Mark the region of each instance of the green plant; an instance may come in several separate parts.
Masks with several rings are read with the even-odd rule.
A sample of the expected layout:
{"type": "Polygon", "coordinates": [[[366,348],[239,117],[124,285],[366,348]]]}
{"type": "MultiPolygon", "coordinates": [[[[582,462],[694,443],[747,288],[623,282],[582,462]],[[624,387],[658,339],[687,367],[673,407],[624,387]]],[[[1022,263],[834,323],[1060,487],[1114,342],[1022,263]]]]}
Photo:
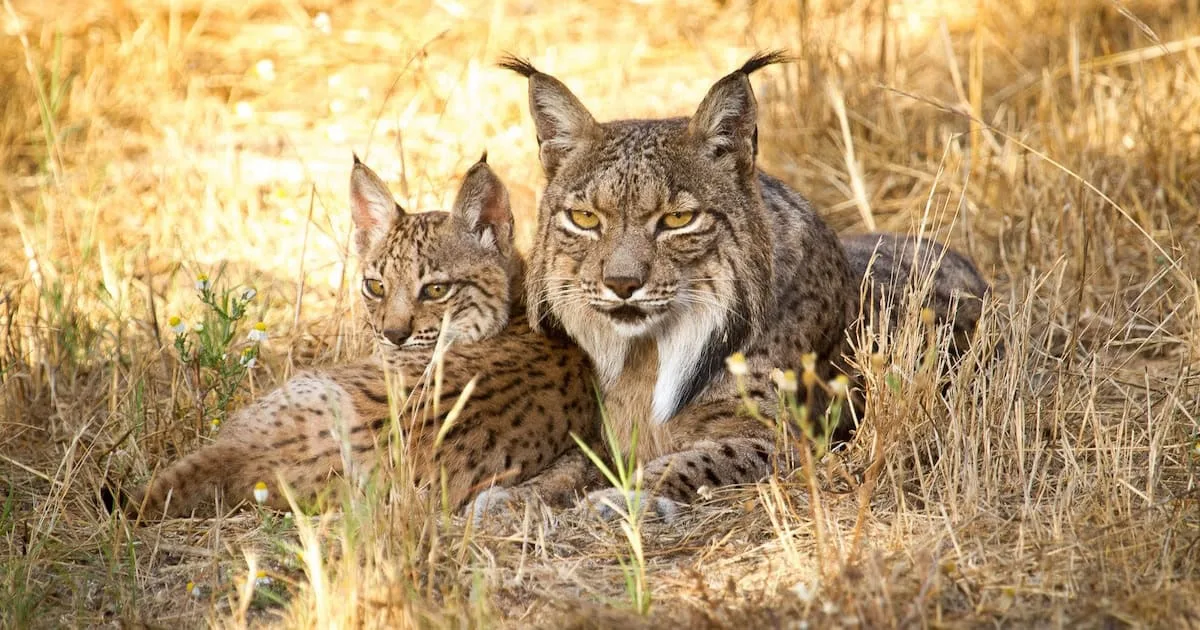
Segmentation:
{"type": "Polygon", "coordinates": [[[622,453],[613,427],[601,403],[601,415],[606,444],[608,444],[613,465],[609,467],[602,457],[576,435],[571,434],[577,444],[613,487],[619,489],[625,500],[624,511],[620,525],[629,545],[628,556],[618,558],[624,578],[626,593],[634,610],[643,615],[649,614],[652,602],[652,597],[649,589],[642,535],[642,525],[646,495],[642,491],[642,470],[636,459],[638,434],[636,425],[631,434],[628,454],[622,453]]]}
{"type": "Polygon", "coordinates": [[[239,332],[247,316],[247,308],[257,294],[253,288],[235,289],[217,289],[206,274],[199,274],[196,281],[196,289],[200,302],[206,307],[199,319],[189,327],[179,316],[171,316],[168,322],[175,335],[174,346],[195,397],[197,410],[201,419],[208,418],[215,429],[226,419],[229,408],[249,370],[256,364],[261,343],[267,339],[266,325],[260,321],[254,324],[243,338],[239,332]]]}

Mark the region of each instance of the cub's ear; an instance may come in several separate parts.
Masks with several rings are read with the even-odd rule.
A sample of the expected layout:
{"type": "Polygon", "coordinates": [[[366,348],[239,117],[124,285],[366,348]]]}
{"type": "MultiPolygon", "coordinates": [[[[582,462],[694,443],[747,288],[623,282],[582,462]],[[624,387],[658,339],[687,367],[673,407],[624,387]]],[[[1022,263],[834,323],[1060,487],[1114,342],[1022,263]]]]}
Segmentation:
{"type": "Polygon", "coordinates": [[[526,60],[515,56],[507,55],[498,62],[500,67],[516,72],[529,79],[529,99],[530,111],[536,128],[540,160],[547,178],[552,178],[565,157],[581,145],[602,135],[601,128],[590,113],[573,93],[558,79],[539,71],[526,60]]]}
{"type": "Polygon", "coordinates": [[[385,183],[355,155],[350,181],[350,206],[355,229],[355,246],[360,257],[366,257],[386,236],[399,217],[404,216],[404,211],[394,199],[385,183]]]}
{"type": "Polygon", "coordinates": [[[757,150],[757,104],[749,79],[751,73],[765,66],[786,61],[788,57],[780,51],[757,54],[736,71],[722,78],[709,91],[690,120],[688,130],[689,135],[705,154],[720,166],[744,175],[753,173],[757,150]]]}
{"type": "Polygon", "coordinates": [[[485,246],[507,254],[511,252],[513,236],[513,217],[507,189],[487,164],[487,155],[485,151],[479,161],[469,169],[457,194],[451,213],[453,219],[457,225],[474,236],[485,246]]]}

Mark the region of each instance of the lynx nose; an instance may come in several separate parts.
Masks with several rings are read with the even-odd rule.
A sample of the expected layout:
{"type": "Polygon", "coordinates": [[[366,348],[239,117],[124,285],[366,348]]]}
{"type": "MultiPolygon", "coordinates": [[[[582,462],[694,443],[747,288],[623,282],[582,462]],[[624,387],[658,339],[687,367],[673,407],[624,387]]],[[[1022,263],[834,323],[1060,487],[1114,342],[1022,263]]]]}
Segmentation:
{"type": "Polygon", "coordinates": [[[388,341],[397,346],[403,345],[407,340],[411,334],[411,325],[398,328],[388,328],[383,331],[383,335],[388,341]]]}
{"type": "Polygon", "coordinates": [[[620,299],[628,299],[636,291],[643,286],[643,279],[634,277],[619,276],[610,278],[606,277],[604,281],[606,286],[614,292],[620,299]]]}

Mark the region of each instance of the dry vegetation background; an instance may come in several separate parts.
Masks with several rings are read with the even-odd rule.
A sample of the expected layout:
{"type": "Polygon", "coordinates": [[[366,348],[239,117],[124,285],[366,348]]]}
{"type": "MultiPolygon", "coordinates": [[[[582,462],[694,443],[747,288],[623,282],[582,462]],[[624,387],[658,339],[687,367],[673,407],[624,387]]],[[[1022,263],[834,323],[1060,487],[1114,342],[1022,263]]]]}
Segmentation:
{"type": "Polygon", "coordinates": [[[967,626],[1200,627],[1200,285],[1200,4],[1195,0],[942,2],[911,0],[705,1],[598,3],[499,1],[382,2],[145,0],[39,2],[4,0],[0,25],[0,383],[0,626],[296,625],[635,627],[967,626]],[[873,388],[871,416],[855,442],[820,467],[815,501],[801,475],[782,475],[758,487],[726,491],[673,527],[645,523],[643,568],[653,602],[647,618],[633,612],[618,559],[631,557],[620,528],[569,513],[527,515],[503,534],[477,532],[423,507],[354,501],[341,513],[293,521],[249,512],[216,521],[179,520],[139,527],[105,513],[97,497],[105,478],[145,479],[155,467],[202,442],[207,434],[170,343],[167,316],[197,317],[196,273],[259,289],[252,315],[267,322],[273,335],[252,379],[257,392],[299,367],[361,353],[345,193],[352,149],[378,169],[407,208],[447,208],[460,175],[484,148],[513,191],[522,246],[529,243],[540,175],[522,80],[491,66],[501,51],[521,53],[564,80],[600,118],[689,114],[710,84],[759,48],[789,48],[800,60],[757,74],[764,165],[811,197],[840,231],[930,229],[972,255],[996,287],[997,304],[983,334],[1004,339],[1009,352],[992,365],[973,355],[941,399],[935,378],[904,358],[919,330],[887,349],[900,390],[873,388]],[[251,594],[244,578],[260,569],[274,582],[251,594]]]}

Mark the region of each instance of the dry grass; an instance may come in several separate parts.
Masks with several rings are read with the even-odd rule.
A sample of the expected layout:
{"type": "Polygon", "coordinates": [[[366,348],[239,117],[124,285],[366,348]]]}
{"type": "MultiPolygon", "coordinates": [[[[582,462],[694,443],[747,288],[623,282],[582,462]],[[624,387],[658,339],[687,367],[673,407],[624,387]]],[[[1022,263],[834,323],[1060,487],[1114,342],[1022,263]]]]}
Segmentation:
{"type": "Polygon", "coordinates": [[[625,3],[601,9],[566,3],[347,3],[190,0],[42,3],[5,0],[0,38],[0,183],[8,210],[0,221],[0,381],[3,385],[0,454],[0,625],[299,625],[634,627],[685,623],[695,627],[820,626],[1200,626],[1200,284],[1200,2],[1163,0],[941,3],[928,0],[698,1],[625,3]],[[820,466],[816,502],[798,474],[723,493],[673,527],[644,524],[645,572],[654,601],[647,619],[631,612],[618,559],[630,556],[619,529],[569,513],[530,514],[507,535],[477,533],[421,504],[388,507],[368,492],[335,514],[292,522],[259,513],[136,528],[103,512],[97,496],[106,477],[145,478],[155,466],[203,440],[204,420],[168,342],[167,314],[196,315],[191,278],[203,270],[260,289],[255,312],[274,332],[252,388],[269,387],[299,365],[336,361],[360,352],[344,196],[352,148],[378,168],[408,208],[446,207],[457,176],[483,149],[513,190],[522,245],[528,246],[539,177],[523,82],[489,65],[504,49],[526,55],[567,82],[600,118],[687,114],[712,82],[758,48],[791,48],[801,59],[758,76],[765,166],[812,197],[837,229],[929,229],[973,255],[996,285],[997,305],[984,335],[1005,340],[1007,354],[993,365],[973,355],[941,399],[936,376],[919,368],[916,321],[888,351],[894,389],[875,373],[871,416],[855,442],[820,466]],[[276,580],[252,595],[241,589],[250,556],[276,580]],[[199,599],[184,594],[189,579],[203,586],[199,599]]]}

